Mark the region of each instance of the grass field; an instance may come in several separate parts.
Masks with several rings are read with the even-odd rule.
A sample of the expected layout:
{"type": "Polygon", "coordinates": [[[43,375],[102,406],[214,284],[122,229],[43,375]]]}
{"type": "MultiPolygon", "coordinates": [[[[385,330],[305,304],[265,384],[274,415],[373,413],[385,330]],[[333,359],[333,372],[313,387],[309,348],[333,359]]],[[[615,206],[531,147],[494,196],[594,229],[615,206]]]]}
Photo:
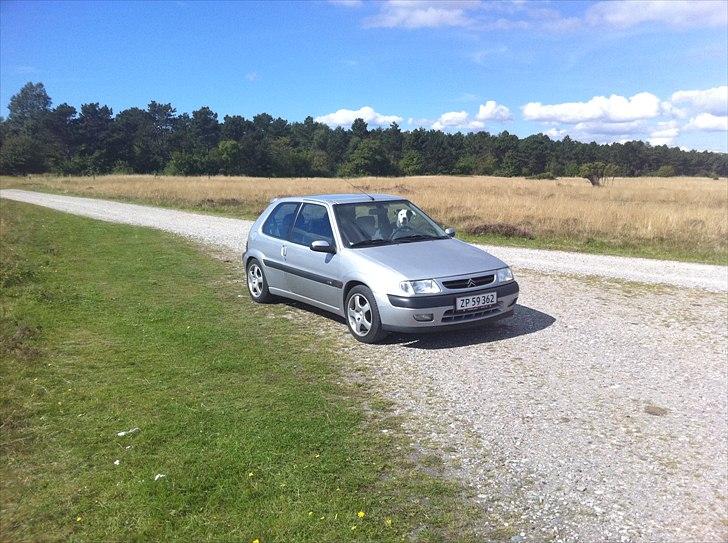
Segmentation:
{"type": "MultiPolygon", "coordinates": [[[[367,191],[399,194],[412,200],[443,224],[456,227],[465,239],[490,243],[721,263],[728,263],[728,181],[697,178],[617,178],[602,188],[593,188],[585,179],[533,180],[514,178],[434,176],[399,178],[363,178],[350,181],[367,191]]],[[[344,179],[279,179],[208,177],[103,176],[61,178],[57,177],[1,178],[0,184],[5,187],[13,186],[128,200],[159,205],[204,210],[252,218],[262,210],[273,196],[355,191],[344,179]]]]}
{"type": "Polygon", "coordinates": [[[359,371],[335,354],[338,338],[321,331],[303,330],[285,316],[293,310],[285,304],[258,306],[247,299],[238,266],[206,255],[190,243],[160,232],[93,221],[3,200],[0,206],[0,303],[1,402],[0,541],[79,540],[290,541],[402,541],[469,540],[466,529],[471,513],[460,490],[437,475],[437,463],[416,461],[384,404],[367,386],[365,372],[350,381],[341,375],[359,371]],[[117,432],[140,428],[125,437],[117,432]]]}

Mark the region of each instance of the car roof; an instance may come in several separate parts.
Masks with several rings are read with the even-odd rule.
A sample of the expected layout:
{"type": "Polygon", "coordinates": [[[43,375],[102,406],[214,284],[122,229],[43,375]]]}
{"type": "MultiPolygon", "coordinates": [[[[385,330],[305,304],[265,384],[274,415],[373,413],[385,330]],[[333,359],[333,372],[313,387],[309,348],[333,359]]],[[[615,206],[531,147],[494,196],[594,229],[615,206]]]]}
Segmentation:
{"type": "Polygon", "coordinates": [[[325,194],[311,195],[293,196],[280,198],[276,198],[272,201],[278,202],[293,201],[301,201],[333,204],[350,203],[362,203],[374,201],[386,201],[403,200],[404,198],[400,196],[385,194],[373,194],[369,195],[361,193],[346,193],[342,194],[325,194]]]}

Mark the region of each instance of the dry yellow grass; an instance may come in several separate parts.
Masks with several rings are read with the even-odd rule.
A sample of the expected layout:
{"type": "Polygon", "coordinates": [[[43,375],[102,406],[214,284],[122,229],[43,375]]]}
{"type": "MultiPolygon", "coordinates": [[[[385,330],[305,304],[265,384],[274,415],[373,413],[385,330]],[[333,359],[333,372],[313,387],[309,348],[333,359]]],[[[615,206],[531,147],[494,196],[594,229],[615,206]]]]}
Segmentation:
{"type": "MultiPolygon", "coordinates": [[[[697,178],[616,178],[603,188],[593,188],[585,179],[563,178],[554,181],[491,177],[426,176],[401,178],[357,178],[349,181],[368,191],[399,194],[412,200],[442,223],[473,233],[529,236],[541,241],[562,240],[549,246],[580,246],[592,243],[608,249],[630,248],[632,253],[649,254],[674,253],[712,261],[711,254],[722,260],[728,252],[728,181],[697,178]],[[640,247],[655,249],[640,252],[640,247]]],[[[319,178],[173,177],[136,176],[101,176],[96,178],[82,177],[37,177],[26,179],[3,178],[3,186],[23,184],[63,192],[134,200],[167,206],[217,208],[242,215],[251,215],[264,208],[272,197],[299,194],[354,192],[345,180],[319,178]]]]}

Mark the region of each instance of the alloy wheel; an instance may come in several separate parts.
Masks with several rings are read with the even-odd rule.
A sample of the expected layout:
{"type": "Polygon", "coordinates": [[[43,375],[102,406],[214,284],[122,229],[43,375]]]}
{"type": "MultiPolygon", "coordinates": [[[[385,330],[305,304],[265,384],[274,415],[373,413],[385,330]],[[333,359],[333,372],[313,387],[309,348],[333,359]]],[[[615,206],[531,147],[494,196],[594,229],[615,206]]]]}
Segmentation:
{"type": "Polygon", "coordinates": [[[356,293],[349,300],[347,307],[347,316],[350,327],[354,333],[361,337],[366,336],[372,328],[372,313],[370,303],[362,294],[356,293]]]}
{"type": "Polygon", "coordinates": [[[262,271],[259,266],[255,262],[249,267],[248,274],[248,285],[251,295],[255,298],[259,298],[263,291],[264,280],[262,271]]]}

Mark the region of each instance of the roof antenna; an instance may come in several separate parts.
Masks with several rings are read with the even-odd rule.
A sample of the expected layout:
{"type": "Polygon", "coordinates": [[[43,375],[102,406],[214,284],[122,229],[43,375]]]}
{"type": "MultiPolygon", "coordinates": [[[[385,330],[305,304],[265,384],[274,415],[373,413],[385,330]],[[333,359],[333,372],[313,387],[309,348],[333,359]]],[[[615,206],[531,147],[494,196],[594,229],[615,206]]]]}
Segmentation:
{"type": "Polygon", "coordinates": [[[376,199],[362,189],[356,186],[352,183],[346,179],[344,179],[345,182],[355,189],[362,193],[368,197],[373,201],[376,201],[376,199]]]}

